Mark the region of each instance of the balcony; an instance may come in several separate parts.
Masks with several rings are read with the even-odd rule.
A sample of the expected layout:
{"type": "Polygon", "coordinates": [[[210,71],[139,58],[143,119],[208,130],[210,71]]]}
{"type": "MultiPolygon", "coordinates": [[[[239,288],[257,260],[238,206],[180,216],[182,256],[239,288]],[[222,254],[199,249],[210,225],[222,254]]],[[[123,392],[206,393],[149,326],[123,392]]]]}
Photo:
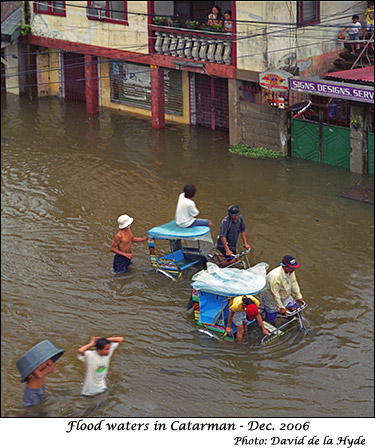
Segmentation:
{"type": "Polygon", "coordinates": [[[172,56],[192,60],[199,62],[207,62],[228,65],[232,65],[232,52],[233,38],[231,33],[217,32],[210,30],[203,30],[184,28],[179,28],[172,26],[155,24],[150,26],[152,34],[153,50],[156,54],[172,56]]]}

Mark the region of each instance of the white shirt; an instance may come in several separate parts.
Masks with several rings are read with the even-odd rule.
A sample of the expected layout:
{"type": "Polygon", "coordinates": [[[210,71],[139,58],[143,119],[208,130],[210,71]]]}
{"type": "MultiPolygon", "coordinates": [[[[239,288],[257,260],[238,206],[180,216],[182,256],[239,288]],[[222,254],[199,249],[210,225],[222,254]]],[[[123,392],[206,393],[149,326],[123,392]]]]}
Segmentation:
{"type": "Polygon", "coordinates": [[[349,34],[359,34],[359,29],[361,29],[361,25],[359,21],[355,23],[352,22],[347,25],[348,30],[349,34]]]}
{"type": "Polygon", "coordinates": [[[105,379],[107,375],[111,356],[116,348],[118,347],[119,343],[115,343],[111,342],[110,347],[109,356],[100,356],[97,351],[89,350],[85,351],[83,355],[78,354],[78,359],[86,364],[86,370],[84,382],[82,390],[82,395],[95,395],[105,391],[107,388],[105,379]]]}
{"type": "Polygon", "coordinates": [[[176,218],[176,224],[181,227],[189,227],[193,223],[195,219],[194,217],[198,215],[200,211],[196,207],[195,202],[191,199],[185,197],[185,193],[180,193],[179,197],[175,216],[176,218]]]}

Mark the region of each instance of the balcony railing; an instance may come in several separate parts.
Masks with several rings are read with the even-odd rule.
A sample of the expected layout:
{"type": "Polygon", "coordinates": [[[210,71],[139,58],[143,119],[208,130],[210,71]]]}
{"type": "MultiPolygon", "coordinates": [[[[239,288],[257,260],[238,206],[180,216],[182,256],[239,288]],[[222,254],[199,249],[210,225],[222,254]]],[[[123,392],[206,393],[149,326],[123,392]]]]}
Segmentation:
{"type": "Polygon", "coordinates": [[[232,64],[232,44],[233,38],[230,33],[204,31],[196,30],[191,30],[183,28],[177,29],[172,27],[151,25],[151,29],[153,36],[153,44],[155,53],[198,61],[230,65],[232,64]]]}

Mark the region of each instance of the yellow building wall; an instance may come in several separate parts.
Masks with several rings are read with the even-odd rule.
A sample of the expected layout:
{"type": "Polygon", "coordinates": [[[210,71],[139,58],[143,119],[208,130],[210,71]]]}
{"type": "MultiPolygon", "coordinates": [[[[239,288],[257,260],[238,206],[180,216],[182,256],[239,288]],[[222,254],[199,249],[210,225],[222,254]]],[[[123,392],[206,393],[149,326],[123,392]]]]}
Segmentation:
{"type": "Polygon", "coordinates": [[[320,1],[320,23],[309,26],[297,26],[297,1],[266,1],[256,2],[236,1],[237,34],[237,68],[244,70],[260,72],[270,69],[282,69],[293,73],[298,67],[300,76],[319,76],[329,69],[339,52],[343,51],[343,44],[338,41],[338,35],[345,25],[351,21],[351,15],[358,14],[361,21],[366,7],[366,2],[347,1],[343,2],[320,1]]]}
{"type": "Polygon", "coordinates": [[[92,20],[88,19],[86,15],[87,1],[74,1],[72,2],[66,2],[66,17],[62,17],[45,14],[36,14],[32,13],[31,22],[32,34],[45,37],[72,42],[121,50],[126,50],[139,53],[148,53],[147,10],[147,1],[128,1],[128,25],[110,23],[102,21],[92,20]]]}
{"type": "Polygon", "coordinates": [[[59,96],[59,71],[58,54],[57,50],[53,49],[47,49],[43,51],[40,51],[36,58],[37,69],[38,89],[38,96],[59,96]]]}
{"type": "MultiPolygon", "coordinates": [[[[112,102],[110,96],[110,84],[109,63],[102,59],[100,61],[100,85],[101,107],[109,108],[147,117],[151,118],[151,110],[126,105],[112,102]]],[[[189,99],[189,83],[188,72],[183,71],[181,72],[182,78],[183,110],[183,115],[181,116],[169,114],[165,113],[165,121],[183,124],[189,124],[190,120],[189,99]]]]}

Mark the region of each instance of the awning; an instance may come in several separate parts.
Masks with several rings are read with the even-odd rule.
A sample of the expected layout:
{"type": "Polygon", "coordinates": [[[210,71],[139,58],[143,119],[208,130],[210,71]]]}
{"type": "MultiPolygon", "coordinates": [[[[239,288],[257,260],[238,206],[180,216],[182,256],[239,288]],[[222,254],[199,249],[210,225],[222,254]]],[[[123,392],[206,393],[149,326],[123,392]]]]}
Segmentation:
{"type": "Polygon", "coordinates": [[[1,35],[2,47],[4,46],[3,43],[11,43],[15,41],[19,38],[21,34],[22,16],[22,9],[18,8],[7,17],[1,24],[1,35]]]}
{"type": "Polygon", "coordinates": [[[147,231],[148,236],[158,239],[164,239],[168,240],[175,239],[199,239],[204,236],[210,233],[210,228],[206,226],[196,226],[189,228],[183,228],[176,225],[176,221],[175,220],[163,225],[155,227],[147,231]]]}
{"type": "Polygon", "coordinates": [[[323,74],[324,77],[334,78],[338,80],[363,81],[361,82],[374,83],[374,66],[370,66],[366,67],[350,70],[346,70],[323,74]]]}

